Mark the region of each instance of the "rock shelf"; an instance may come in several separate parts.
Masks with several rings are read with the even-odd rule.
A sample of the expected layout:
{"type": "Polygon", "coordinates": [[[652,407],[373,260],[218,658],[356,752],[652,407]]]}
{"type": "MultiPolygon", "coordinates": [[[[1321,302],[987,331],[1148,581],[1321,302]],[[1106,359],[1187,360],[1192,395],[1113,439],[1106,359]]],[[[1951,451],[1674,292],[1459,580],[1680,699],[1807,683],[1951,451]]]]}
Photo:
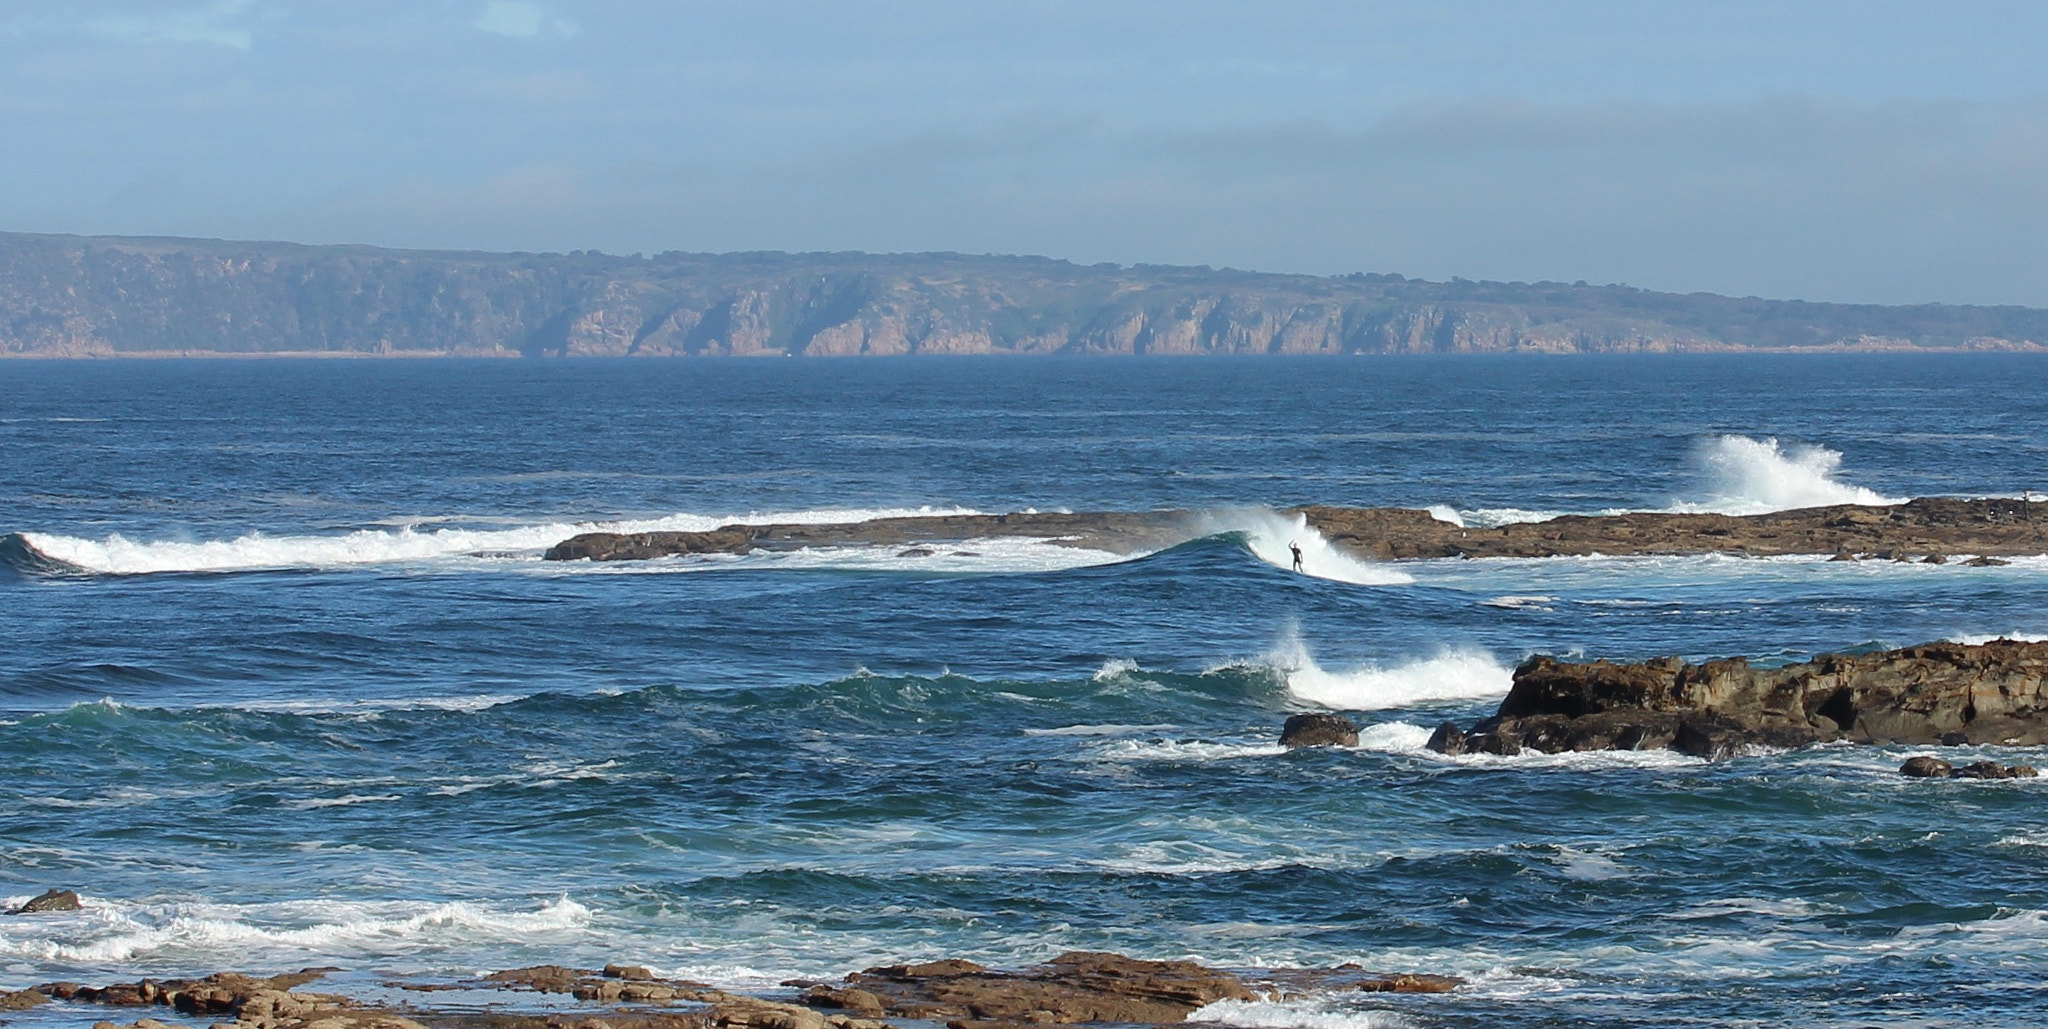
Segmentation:
{"type": "MultiPolygon", "coordinates": [[[[2048,505],[2013,499],[1923,498],[1892,506],[1839,505],[1754,515],[1644,513],[1563,517],[1491,528],[1463,527],[1413,509],[1309,506],[1287,510],[1343,551],[1368,559],[1671,555],[1718,553],[1754,556],[1825,554],[1841,560],[1889,560],[1943,564],[1962,554],[1988,565],[2012,556],[2048,554],[2048,505]]],[[[901,517],[848,523],[731,525],[698,532],[584,533],[547,550],[546,559],[608,561],[820,547],[901,546],[906,561],[928,553],[933,545],[992,538],[1035,538],[1054,544],[1130,554],[1157,550],[1213,533],[1231,519],[1222,512],[1159,511],[1151,512],[1035,513],[901,517]]]]}

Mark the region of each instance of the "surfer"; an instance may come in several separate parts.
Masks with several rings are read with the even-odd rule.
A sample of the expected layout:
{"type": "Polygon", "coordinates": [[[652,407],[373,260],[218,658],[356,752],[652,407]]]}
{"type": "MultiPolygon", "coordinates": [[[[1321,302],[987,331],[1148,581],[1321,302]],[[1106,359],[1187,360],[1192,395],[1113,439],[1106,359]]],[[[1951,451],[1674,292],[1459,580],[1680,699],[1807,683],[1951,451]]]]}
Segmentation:
{"type": "Polygon", "coordinates": [[[1290,541],[1289,546],[1292,556],[1292,570],[1298,573],[1304,571],[1302,550],[1296,541],[1290,541]]]}

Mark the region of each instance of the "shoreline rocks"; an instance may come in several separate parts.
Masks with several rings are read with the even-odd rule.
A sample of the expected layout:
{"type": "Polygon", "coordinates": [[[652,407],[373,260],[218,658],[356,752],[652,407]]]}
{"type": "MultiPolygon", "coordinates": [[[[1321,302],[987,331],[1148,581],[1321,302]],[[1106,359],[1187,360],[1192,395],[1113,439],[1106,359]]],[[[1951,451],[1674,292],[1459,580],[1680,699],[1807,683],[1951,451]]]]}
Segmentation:
{"type": "Polygon", "coordinates": [[[1791,748],[1837,740],[1867,743],[2043,745],[2048,742],[2048,644],[1998,640],[1982,644],[1937,643],[1861,655],[1824,655],[1808,663],[1757,669],[1741,657],[1692,665],[1673,657],[1632,664],[1559,662],[1547,656],[1532,657],[1517,668],[1510,692],[1493,715],[1467,731],[1449,723],[1439,727],[1426,746],[1445,754],[1671,749],[1712,760],[1731,756],[1746,747],[1791,748]]]}
{"type": "MultiPolygon", "coordinates": [[[[876,967],[847,975],[838,983],[790,981],[784,987],[802,991],[794,1003],[724,991],[699,983],[661,978],[645,967],[611,963],[601,970],[547,965],[508,970],[459,983],[386,983],[428,997],[448,989],[566,994],[590,1006],[572,1010],[548,1003],[530,1014],[490,1006],[482,1016],[470,1005],[436,1010],[429,1002],[377,1008],[340,995],[295,992],[333,969],[314,969],[268,978],[221,972],[198,979],[145,980],[96,988],[58,982],[0,996],[0,1010],[17,1010],[54,1001],[121,1007],[162,1007],[189,1017],[219,1017],[228,1029],[444,1029],[488,1025],[496,1029],[882,1029],[895,1029],[886,1019],[941,1022],[951,1029],[1021,1029],[1040,1026],[1112,1023],[1137,1026],[1178,1024],[1207,1004],[1344,992],[1445,993],[1463,984],[1457,977],[1404,973],[1379,976],[1357,968],[1261,970],[1259,981],[1187,961],[1153,961],[1100,952],[1069,952],[1035,967],[1007,972],[956,959],[876,967]]],[[[162,1023],[145,1017],[130,1026],[153,1029],[162,1023]]]]}
{"type": "MultiPolygon", "coordinates": [[[[1922,498],[1894,506],[1840,505],[1746,516],[1658,513],[1559,517],[1548,521],[1479,528],[1444,522],[1424,510],[1311,506],[1288,509],[1341,550],[1369,560],[1725,553],[1755,556],[1832,555],[1835,561],[1881,560],[1990,567],[2012,556],[2048,554],[2048,510],[2013,499],[1922,498]]],[[[1213,533],[1226,516],[1184,511],[919,516],[824,524],[729,525],[700,532],[583,533],[561,542],[546,552],[545,559],[607,561],[836,546],[891,546],[904,558],[927,556],[935,545],[995,537],[1039,539],[1051,544],[1129,553],[1160,549],[1213,533]]]]}

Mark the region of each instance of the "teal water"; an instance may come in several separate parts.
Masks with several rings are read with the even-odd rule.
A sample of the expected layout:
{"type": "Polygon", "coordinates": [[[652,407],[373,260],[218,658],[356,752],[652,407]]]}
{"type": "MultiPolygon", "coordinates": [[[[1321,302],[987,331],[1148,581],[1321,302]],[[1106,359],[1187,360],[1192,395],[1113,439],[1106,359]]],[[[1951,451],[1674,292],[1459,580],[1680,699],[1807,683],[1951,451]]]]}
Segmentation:
{"type": "Polygon", "coordinates": [[[1275,557],[1298,531],[1269,510],[1301,502],[1434,506],[1472,523],[1614,509],[1763,509],[1860,497],[2016,493],[2048,480],[2048,359],[1934,356],[1530,360],[0,364],[0,504],[10,563],[0,575],[0,894],[17,901],[54,885],[85,893],[82,914],[0,920],[0,985],[328,964],[375,973],[450,975],[526,964],[625,961],[741,987],[942,955],[1017,965],[1081,947],[1242,967],[1333,963],[1465,975],[1472,985],[1448,997],[1330,998],[1203,1015],[1239,1025],[2039,1025],[2048,1015],[2039,950],[2048,939],[2048,826],[2042,781],[1925,783],[1897,778],[1898,748],[1824,748],[1706,763],[1664,754],[1441,758],[1420,747],[1432,724],[1486,714],[1524,655],[1750,657],[1771,661],[1944,638],[2048,634],[2048,558],[1988,569],[1721,558],[1352,563],[1316,551],[1307,577],[1275,557]],[[911,510],[1216,508],[1214,536],[1136,559],[1009,540],[922,559],[857,549],[604,567],[540,563],[539,550],[591,521],[690,529],[739,517],[832,519],[911,510]],[[1287,713],[1328,707],[1366,725],[1359,749],[1284,754],[1272,743],[1287,713]]]}

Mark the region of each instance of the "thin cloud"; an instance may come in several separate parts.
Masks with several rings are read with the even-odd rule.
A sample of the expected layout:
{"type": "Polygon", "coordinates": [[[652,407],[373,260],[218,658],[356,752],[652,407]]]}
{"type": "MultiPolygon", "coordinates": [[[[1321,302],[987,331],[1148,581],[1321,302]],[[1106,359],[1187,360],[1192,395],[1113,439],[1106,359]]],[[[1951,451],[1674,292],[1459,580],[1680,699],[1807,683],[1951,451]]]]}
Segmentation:
{"type": "Polygon", "coordinates": [[[254,6],[254,0],[221,0],[206,6],[158,13],[109,16],[89,19],[78,27],[92,35],[134,43],[202,44],[247,51],[254,45],[254,35],[243,16],[254,6]]]}
{"type": "Polygon", "coordinates": [[[581,29],[575,22],[562,18],[550,18],[541,4],[524,0],[491,0],[471,24],[475,28],[485,32],[515,38],[534,38],[547,31],[564,38],[575,34],[581,29]]]}

